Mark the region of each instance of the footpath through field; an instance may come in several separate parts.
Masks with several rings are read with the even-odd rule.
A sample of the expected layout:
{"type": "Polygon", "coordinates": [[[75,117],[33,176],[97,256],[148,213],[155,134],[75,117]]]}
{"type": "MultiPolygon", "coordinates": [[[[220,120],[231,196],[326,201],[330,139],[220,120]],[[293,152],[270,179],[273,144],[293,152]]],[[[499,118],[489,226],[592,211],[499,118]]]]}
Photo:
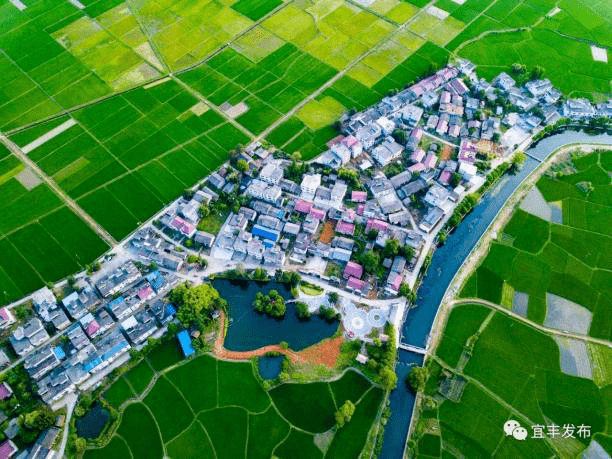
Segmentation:
{"type": "Polygon", "coordinates": [[[70,197],[58,186],[56,182],[46,175],[38,165],[32,160],[13,142],[4,135],[0,135],[0,142],[6,146],[9,150],[14,155],[24,164],[43,180],[60,199],[71,209],[107,243],[113,248],[117,245],[117,241],[98,223],[88,214],[70,197]]]}
{"type": "Polygon", "coordinates": [[[289,357],[293,363],[304,364],[322,364],[327,366],[333,368],[340,354],[340,346],[343,341],[342,336],[330,339],[312,346],[306,349],[297,352],[290,349],[285,349],[278,345],[270,345],[249,351],[231,351],[224,348],[224,335],[226,316],[222,310],[220,317],[220,330],[215,341],[213,352],[218,358],[232,360],[247,360],[253,357],[263,356],[269,352],[277,352],[285,355],[289,357]]]}

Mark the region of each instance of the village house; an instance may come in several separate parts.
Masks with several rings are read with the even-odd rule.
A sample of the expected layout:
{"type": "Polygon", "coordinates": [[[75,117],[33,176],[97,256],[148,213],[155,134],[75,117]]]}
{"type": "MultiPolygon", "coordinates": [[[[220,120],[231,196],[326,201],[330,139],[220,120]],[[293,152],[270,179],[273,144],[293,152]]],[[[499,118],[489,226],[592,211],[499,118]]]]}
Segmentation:
{"type": "Polygon", "coordinates": [[[139,279],[140,279],[141,275],[138,269],[131,260],[116,269],[111,273],[99,279],[95,284],[102,297],[107,297],[119,292],[124,289],[129,285],[139,279]]]}
{"type": "Polygon", "coordinates": [[[9,339],[13,348],[18,355],[23,356],[50,338],[42,323],[38,317],[33,317],[26,323],[17,327],[9,339]]]}

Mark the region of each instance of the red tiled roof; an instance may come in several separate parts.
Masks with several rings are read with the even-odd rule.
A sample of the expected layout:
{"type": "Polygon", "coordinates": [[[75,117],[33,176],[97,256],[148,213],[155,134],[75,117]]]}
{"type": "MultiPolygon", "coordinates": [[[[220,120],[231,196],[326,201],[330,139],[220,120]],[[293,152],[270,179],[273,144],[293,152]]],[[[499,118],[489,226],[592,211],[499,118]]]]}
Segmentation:
{"type": "Polygon", "coordinates": [[[100,328],[100,325],[96,322],[98,321],[94,320],[90,322],[86,328],[86,332],[90,337],[96,333],[100,328]]]}
{"type": "Polygon", "coordinates": [[[16,446],[9,440],[7,440],[0,445],[0,459],[7,459],[11,457],[17,450],[16,446]]]}
{"type": "Polygon", "coordinates": [[[6,382],[3,382],[0,386],[0,400],[4,400],[12,396],[12,391],[6,382]]]}
{"type": "Polygon", "coordinates": [[[360,280],[354,277],[350,277],[348,280],[347,285],[348,286],[356,290],[362,290],[366,284],[365,281],[360,280]]]}
{"type": "Polygon", "coordinates": [[[315,218],[319,220],[323,220],[325,218],[326,214],[327,213],[323,210],[312,207],[310,211],[310,215],[315,218]]]}
{"type": "Polygon", "coordinates": [[[380,220],[374,219],[369,219],[366,225],[366,230],[365,228],[366,233],[370,231],[371,229],[375,229],[381,231],[385,231],[388,227],[388,223],[380,220]]]}
{"type": "Polygon", "coordinates": [[[353,235],[354,233],[355,228],[354,224],[342,221],[339,221],[336,227],[336,231],[340,233],[345,234],[353,235]]]}

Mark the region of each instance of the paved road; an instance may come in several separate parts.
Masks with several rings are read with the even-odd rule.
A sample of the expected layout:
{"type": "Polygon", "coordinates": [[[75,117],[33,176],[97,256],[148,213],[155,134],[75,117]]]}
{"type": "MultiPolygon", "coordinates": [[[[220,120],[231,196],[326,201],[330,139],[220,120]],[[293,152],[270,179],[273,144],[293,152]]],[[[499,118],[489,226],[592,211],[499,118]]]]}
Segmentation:
{"type": "Polygon", "coordinates": [[[18,158],[48,185],[59,198],[69,207],[103,239],[112,247],[117,246],[117,241],[100,225],[88,214],[49,177],[41,170],[37,164],[33,161],[13,142],[4,135],[0,135],[0,141],[18,158]]]}
{"type": "Polygon", "coordinates": [[[65,400],[67,409],[67,414],[65,418],[62,440],[59,451],[56,457],[62,458],[64,457],[64,453],[67,443],[69,435],[71,418],[78,399],[78,394],[73,393],[66,396],[64,400],[65,400]]]}

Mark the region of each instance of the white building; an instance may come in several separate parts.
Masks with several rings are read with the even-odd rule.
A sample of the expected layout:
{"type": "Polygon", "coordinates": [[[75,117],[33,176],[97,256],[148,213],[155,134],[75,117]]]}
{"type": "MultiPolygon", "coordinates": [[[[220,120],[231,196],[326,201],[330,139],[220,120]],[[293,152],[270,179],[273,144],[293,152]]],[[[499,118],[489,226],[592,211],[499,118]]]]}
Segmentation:
{"type": "Polygon", "coordinates": [[[321,174],[304,174],[300,187],[302,192],[301,197],[306,200],[311,200],[313,199],[317,189],[321,184],[321,174]]]}
{"type": "Polygon", "coordinates": [[[578,99],[568,99],[563,105],[562,112],[563,110],[563,116],[573,119],[589,119],[597,115],[594,108],[588,99],[582,98],[578,99]]]}
{"type": "Polygon", "coordinates": [[[372,157],[383,167],[401,156],[403,149],[401,145],[395,142],[393,138],[389,136],[379,145],[372,150],[372,157]]]}
{"type": "Polygon", "coordinates": [[[253,179],[247,188],[246,193],[247,194],[255,198],[270,202],[275,202],[281,197],[282,191],[280,187],[276,185],[271,185],[258,179],[253,179]]]}
{"type": "Polygon", "coordinates": [[[268,161],[264,167],[260,171],[258,178],[264,182],[273,185],[278,185],[279,181],[283,178],[283,170],[281,166],[279,161],[268,161]]]}

